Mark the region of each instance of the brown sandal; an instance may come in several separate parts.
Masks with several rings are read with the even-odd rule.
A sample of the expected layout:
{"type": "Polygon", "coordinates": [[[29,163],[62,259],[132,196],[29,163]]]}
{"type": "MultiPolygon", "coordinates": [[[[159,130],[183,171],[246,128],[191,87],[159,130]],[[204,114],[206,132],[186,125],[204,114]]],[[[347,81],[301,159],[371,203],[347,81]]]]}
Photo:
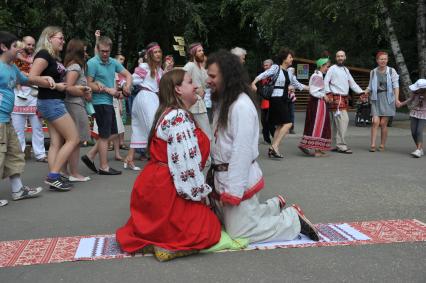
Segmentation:
{"type": "Polygon", "coordinates": [[[386,150],[385,149],[384,145],[380,145],[378,149],[381,153],[382,152],[386,150]]]}
{"type": "Polygon", "coordinates": [[[376,147],[375,146],[371,146],[369,150],[371,152],[375,152],[376,151],[376,147]]]}

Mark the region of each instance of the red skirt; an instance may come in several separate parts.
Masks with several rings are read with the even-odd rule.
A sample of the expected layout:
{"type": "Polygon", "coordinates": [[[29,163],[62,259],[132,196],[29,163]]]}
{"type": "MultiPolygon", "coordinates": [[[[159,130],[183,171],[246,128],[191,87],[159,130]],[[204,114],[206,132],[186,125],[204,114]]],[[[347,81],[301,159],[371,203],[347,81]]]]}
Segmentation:
{"type": "Polygon", "coordinates": [[[305,126],[303,136],[300,142],[299,147],[307,149],[314,149],[318,150],[327,151],[331,149],[331,131],[330,116],[328,106],[323,99],[319,99],[315,97],[310,96],[306,112],[305,126]]]}
{"type": "MultiPolygon", "coordinates": [[[[152,160],[160,160],[162,162],[150,161],[136,179],[131,196],[130,208],[131,216],[125,225],[117,230],[116,234],[117,240],[123,250],[130,253],[136,252],[149,245],[160,247],[171,251],[188,250],[199,250],[211,247],[220,240],[221,230],[221,224],[216,216],[209,207],[202,203],[184,199],[177,194],[172,177],[167,166],[167,143],[154,136],[151,146],[151,154],[152,160]]],[[[203,157],[208,156],[208,139],[200,130],[197,134],[203,157]],[[200,145],[206,141],[207,145],[200,145]],[[207,156],[205,153],[205,148],[207,148],[207,156]]]]}

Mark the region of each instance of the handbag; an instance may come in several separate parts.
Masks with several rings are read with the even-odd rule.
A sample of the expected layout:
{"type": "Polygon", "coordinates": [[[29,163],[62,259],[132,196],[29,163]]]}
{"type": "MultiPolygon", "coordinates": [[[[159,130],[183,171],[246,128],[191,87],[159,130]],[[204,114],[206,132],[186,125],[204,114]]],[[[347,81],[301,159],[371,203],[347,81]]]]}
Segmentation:
{"type": "Polygon", "coordinates": [[[268,100],[271,98],[274,88],[275,84],[280,72],[280,68],[279,67],[277,72],[269,82],[261,86],[260,89],[259,93],[262,98],[268,100]]]}

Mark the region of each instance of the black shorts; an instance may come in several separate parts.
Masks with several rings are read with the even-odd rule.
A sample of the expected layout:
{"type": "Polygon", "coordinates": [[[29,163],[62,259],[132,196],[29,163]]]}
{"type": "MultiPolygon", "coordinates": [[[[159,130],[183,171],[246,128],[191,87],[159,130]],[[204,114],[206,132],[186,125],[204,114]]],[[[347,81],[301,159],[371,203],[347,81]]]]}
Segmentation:
{"type": "Polygon", "coordinates": [[[98,128],[98,134],[100,138],[104,139],[108,139],[110,136],[118,133],[117,127],[117,123],[114,109],[113,105],[108,105],[103,104],[99,105],[93,105],[95,110],[95,112],[94,117],[95,117],[98,128]]]}

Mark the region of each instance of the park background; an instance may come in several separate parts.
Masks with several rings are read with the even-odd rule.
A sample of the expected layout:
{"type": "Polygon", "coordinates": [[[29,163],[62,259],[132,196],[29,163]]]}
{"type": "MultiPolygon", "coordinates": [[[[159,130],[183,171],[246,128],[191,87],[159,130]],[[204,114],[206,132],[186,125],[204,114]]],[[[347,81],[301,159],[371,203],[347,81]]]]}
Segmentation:
{"type": "Polygon", "coordinates": [[[161,46],[165,54],[172,54],[178,65],[184,65],[186,58],[172,47],[178,43],[174,40],[174,36],[183,36],[186,43],[199,41],[204,44],[207,54],[221,48],[229,49],[238,45],[248,50],[247,67],[252,77],[260,70],[262,60],[272,57],[283,46],[293,49],[299,58],[315,59],[325,51],[330,51],[330,57],[334,57],[335,50],[344,49],[348,54],[347,64],[354,67],[371,68],[375,66],[375,55],[378,50],[388,51],[391,55],[390,65],[396,67],[401,76],[402,91],[406,90],[408,85],[420,77],[425,77],[426,65],[425,0],[379,0],[375,1],[361,0],[355,1],[333,0],[212,0],[208,1],[186,0],[131,0],[75,0],[71,1],[53,0],[28,1],[24,0],[3,0],[0,5],[0,29],[12,32],[19,36],[31,35],[37,38],[46,25],[57,25],[63,28],[67,40],[77,38],[85,40],[93,51],[95,29],[100,29],[103,35],[111,37],[114,42],[113,54],[123,54],[127,57],[126,66],[131,70],[135,65],[139,53],[150,41],[157,41],[161,46]]]}

